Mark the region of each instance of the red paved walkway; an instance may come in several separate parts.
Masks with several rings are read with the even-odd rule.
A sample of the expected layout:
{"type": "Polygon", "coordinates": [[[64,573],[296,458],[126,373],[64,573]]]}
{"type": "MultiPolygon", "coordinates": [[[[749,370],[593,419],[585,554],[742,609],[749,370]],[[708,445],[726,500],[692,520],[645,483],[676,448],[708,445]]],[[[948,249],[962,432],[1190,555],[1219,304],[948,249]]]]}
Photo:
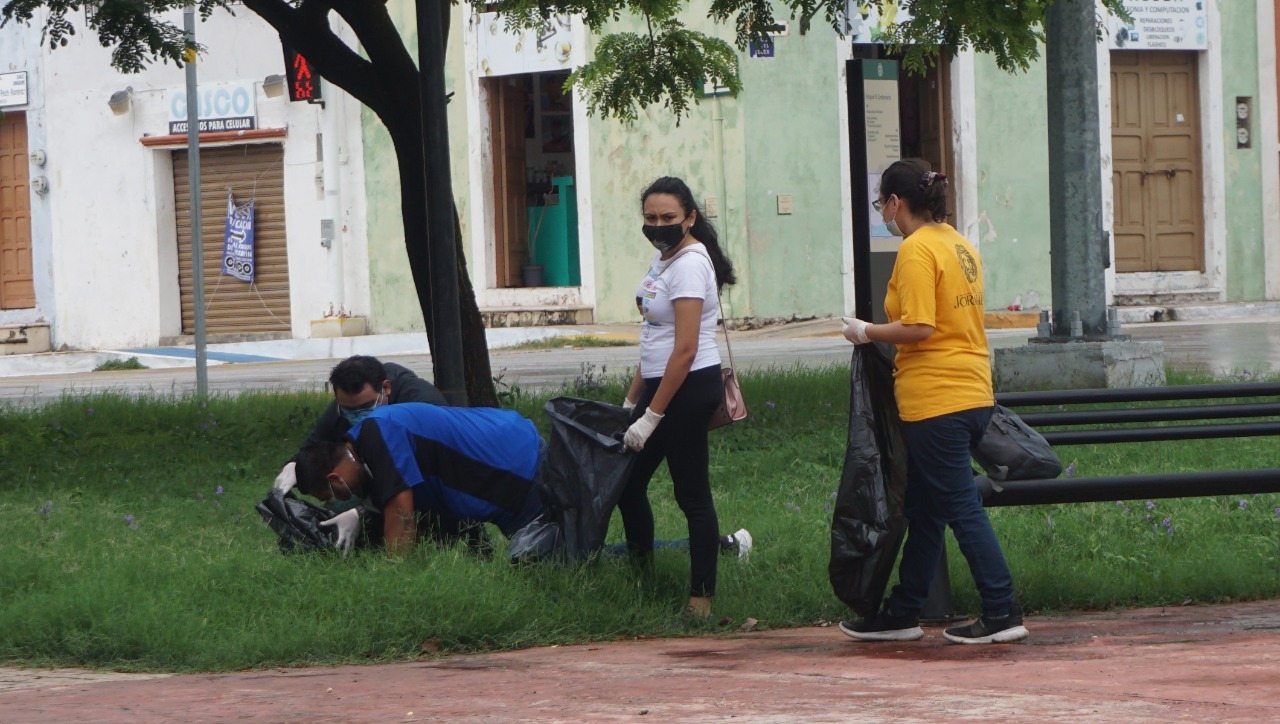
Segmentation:
{"type": "Polygon", "coordinates": [[[543,648],[493,654],[455,656],[396,665],[278,670],[238,674],[98,679],[73,673],[0,670],[0,722],[99,721],[505,721],[900,721],[904,722],[1069,720],[1075,722],[1280,721],[1280,602],[1250,603],[1027,618],[1032,637],[1024,644],[964,647],[946,643],[935,628],[919,643],[870,644],[851,641],[832,626],[749,633],[716,638],[691,638],[543,648]]]}

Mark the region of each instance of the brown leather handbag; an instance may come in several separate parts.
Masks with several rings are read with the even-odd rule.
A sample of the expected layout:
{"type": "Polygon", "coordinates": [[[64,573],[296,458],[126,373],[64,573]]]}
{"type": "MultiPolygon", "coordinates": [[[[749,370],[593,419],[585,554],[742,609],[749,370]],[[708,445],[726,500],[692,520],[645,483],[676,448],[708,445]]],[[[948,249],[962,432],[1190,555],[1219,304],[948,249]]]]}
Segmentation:
{"type": "MultiPolygon", "coordinates": [[[[727,324],[722,317],[719,322],[723,327],[729,359],[729,366],[722,369],[723,389],[723,398],[720,404],[712,414],[708,426],[708,430],[713,430],[746,418],[748,413],[735,371],[727,324]]],[[[718,308],[722,309],[721,298],[717,287],[718,308]]]]}

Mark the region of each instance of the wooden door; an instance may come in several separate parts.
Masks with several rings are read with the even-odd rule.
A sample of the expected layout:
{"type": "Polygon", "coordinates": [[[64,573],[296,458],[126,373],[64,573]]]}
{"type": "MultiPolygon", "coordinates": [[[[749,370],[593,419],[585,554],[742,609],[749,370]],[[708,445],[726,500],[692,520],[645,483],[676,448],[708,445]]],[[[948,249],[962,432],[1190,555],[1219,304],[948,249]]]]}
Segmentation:
{"type": "Polygon", "coordinates": [[[1197,61],[1195,52],[1153,51],[1111,51],[1112,110],[1112,135],[1115,259],[1117,272],[1204,271],[1204,255],[1197,61]]]}
{"type": "Polygon", "coordinates": [[[35,306],[35,297],[33,284],[27,134],[25,114],[21,112],[6,112],[0,122],[0,309],[31,308],[35,306]]]}
{"type": "Polygon", "coordinates": [[[524,75],[487,79],[490,84],[490,121],[494,169],[495,243],[496,283],[498,287],[518,287],[523,285],[521,266],[529,263],[526,182],[526,134],[527,94],[524,75]]]}
{"type": "Polygon", "coordinates": [[[951,106],[949,60],[944,49],[935,65],[926,72],[919,85],[920,146],[922,159],[929,162],[933,169],[947,174],[949,182],[947,190],[947,209],[955,214],[955,192],[957,181],[954,176],[951,129],[951,106]]]}

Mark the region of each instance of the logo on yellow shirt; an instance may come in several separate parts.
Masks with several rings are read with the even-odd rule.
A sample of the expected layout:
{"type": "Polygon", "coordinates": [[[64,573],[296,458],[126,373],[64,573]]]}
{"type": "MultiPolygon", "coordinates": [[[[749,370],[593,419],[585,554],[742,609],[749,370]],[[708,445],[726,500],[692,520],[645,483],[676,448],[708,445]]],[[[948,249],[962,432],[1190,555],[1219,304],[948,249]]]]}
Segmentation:
{"type": "Polygon", "coordinates": [[[955,247],[958,257],[960,265],[964,273],[966,280],[971,284],[977,280],[977,262],[964,245],[956,244],[955,247]]]}

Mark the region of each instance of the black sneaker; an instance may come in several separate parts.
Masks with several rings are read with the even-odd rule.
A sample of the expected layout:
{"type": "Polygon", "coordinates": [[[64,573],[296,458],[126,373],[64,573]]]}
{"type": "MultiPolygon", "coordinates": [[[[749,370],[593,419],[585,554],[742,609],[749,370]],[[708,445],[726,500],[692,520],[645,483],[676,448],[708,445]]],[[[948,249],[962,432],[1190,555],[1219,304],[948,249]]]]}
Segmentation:
{"type": "Polygon", "coordinates": [[[840,621],[839,628],[847,635],[855,639],[867,641],[914,641],[923,637],[924,633],[918,622],[918,614],[910,614],[902,616],[894,616],[882,611],[870,618],[864,618],[853,621],[840,621]]]}
{"type": "Polygon", "coordinates": [[[1021,608],[1015,605],[1011,609],[1010,613],[1003,617],[981,617],[968,625],[949,628],[944,631],[944,637],[953,643],[966,644],[1004,643],[1019,641],[1028,637],[1028,631],[1023,625],[1023,617],[1021,608]]]}

